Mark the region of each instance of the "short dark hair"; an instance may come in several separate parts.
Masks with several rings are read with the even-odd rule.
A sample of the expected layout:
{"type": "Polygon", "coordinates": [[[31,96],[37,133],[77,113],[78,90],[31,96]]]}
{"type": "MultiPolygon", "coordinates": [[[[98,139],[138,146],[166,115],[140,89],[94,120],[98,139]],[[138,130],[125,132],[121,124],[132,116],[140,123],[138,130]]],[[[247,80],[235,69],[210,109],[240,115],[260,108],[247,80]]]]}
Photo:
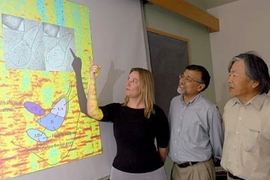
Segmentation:
{"type": "Polygon", "coordinates": [[[264,93],[268,93],[270,88],[270,79],[269,74],[268,67],[264,60],[256,54],[257,53],[253,51],[249,51],[245,53],[242,53],[234,57],[233,58],[231,62],[229,64],[228,69],[229,73],[231,69],[233,64],[237,61],[243,61],[245,66],[245,72],[248,79],[253,80],[259,83],[258,90],[260,94],[264,93]]]}
{"type": "Polygon", "coordinates": [[[205,84],[205,87],[201,90],[204,91],[208,87],[210,82],[210,78],[211,78],[208,71],[207,71],[205,67],[198,65],[188,65],[185,69],[189,70],[193,70],[196,71],[201,72],[201,80],[200,80],[202,84],[205,84]]]}

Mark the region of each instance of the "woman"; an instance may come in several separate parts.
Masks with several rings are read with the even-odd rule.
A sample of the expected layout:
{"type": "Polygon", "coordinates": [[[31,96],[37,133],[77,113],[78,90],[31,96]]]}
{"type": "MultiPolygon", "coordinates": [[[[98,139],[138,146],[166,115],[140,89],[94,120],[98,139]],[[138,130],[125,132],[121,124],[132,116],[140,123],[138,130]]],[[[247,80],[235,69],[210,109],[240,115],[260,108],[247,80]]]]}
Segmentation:
{"type": "Polygon", "coordinates": [[[126,84],[124,103],[112,103],[102,107],[98,107],[95,84],[100,67],[96,65],[93,65],[90,70],[90,80],[87,105],[87,112],[89,116],[97,120],[112,122],[117,146],[117,153],[114,159],[111,172],[110,180],[166,180],[166,175],[163,167],[167,152],[167,147],[169,139],[169,129],[167,117],[161,108],[154,104],[154,81],[151,72],[142,68],[132,68],[129,74],[126,84]],[[155,145],[155,139],[157,144],[157,149],[155,145]]]}

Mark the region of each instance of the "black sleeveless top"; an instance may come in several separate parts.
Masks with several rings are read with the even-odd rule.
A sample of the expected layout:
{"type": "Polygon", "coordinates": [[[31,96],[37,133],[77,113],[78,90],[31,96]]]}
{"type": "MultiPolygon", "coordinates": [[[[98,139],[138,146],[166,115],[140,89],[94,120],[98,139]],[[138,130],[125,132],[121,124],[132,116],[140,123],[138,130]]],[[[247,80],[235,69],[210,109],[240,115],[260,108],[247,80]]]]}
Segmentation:
{"type": "Polygon", "coordinates": [[[163,162],[160,157],[155,144],[155,139],[156,141],[157,147],[165,148],[168,146],[169,136],[169,129],[168,120],[163,110],[158,106],[154,104],[155,114],[151,114],[150,118],[148,119],[144,117],[144,109],[134,109],[124,106],[119,103],[113,103],[99,108],[103,111],[104,116],[101,121],[108,121],[113,122],[114,131],[114,135],[116,140],[117,148],[117,154],[113,162],[113,167],[117,169],[125,172],[134,173],[141,173],[150,172],[158,169],[163,166],[163,162]]]}

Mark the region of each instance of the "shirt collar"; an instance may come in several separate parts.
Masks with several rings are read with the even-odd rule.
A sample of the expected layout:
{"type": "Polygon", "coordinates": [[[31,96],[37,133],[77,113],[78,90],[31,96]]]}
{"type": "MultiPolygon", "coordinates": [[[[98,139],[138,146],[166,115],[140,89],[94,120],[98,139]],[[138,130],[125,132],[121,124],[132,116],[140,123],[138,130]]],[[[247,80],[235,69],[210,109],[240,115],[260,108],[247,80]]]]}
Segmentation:
{"type": "Polygon", "coordinates": [[[268,94],[258,94],[255,96],[246,103],[247,104],[242,104],[238,98],[233,98],[233,101],[232,106],[237,105],[235,104],[245,105],[243,106],[253,105],[256,109],[260,110],[264,102],[267,95],[268,94]]]}
{"type": "Polygon", "coordinates": [[[186,104],[185,103],[183,99],[185,97],[182,95],[180,96],[181,100],[182,103],[186,105],[192,104],[197,101],[202,97],[202,94],[200,93],[198,94],[191,100],[186,104]]]}

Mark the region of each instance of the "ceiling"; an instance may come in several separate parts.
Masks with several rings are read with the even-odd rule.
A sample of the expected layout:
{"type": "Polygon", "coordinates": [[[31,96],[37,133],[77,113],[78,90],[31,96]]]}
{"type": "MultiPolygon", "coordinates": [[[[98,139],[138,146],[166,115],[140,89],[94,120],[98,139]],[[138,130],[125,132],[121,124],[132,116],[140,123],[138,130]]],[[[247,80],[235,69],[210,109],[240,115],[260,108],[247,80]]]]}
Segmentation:
{"type": "Polygon", "coordinates": [[[197,3],[202,5],[207,9],[213,8],[219,6],[229,3],[237,1],[238,0],[193,0],[194,2],[198,2],[197,3]]]}
{"type": "Polygon", "coordinates": [[[149,3],[154,4],[156,4],[165,8],[172,11],[191,19],[195,21],[208,27],[210,33],[211,32],[218,32],[219,30],[219,23],[218,19],[210,15],[206,12],[203,12],[209,9],[224,5],[230,3],[238,1],[236,0],[143,0],[141,1],[145,4],[149,3]]]}

